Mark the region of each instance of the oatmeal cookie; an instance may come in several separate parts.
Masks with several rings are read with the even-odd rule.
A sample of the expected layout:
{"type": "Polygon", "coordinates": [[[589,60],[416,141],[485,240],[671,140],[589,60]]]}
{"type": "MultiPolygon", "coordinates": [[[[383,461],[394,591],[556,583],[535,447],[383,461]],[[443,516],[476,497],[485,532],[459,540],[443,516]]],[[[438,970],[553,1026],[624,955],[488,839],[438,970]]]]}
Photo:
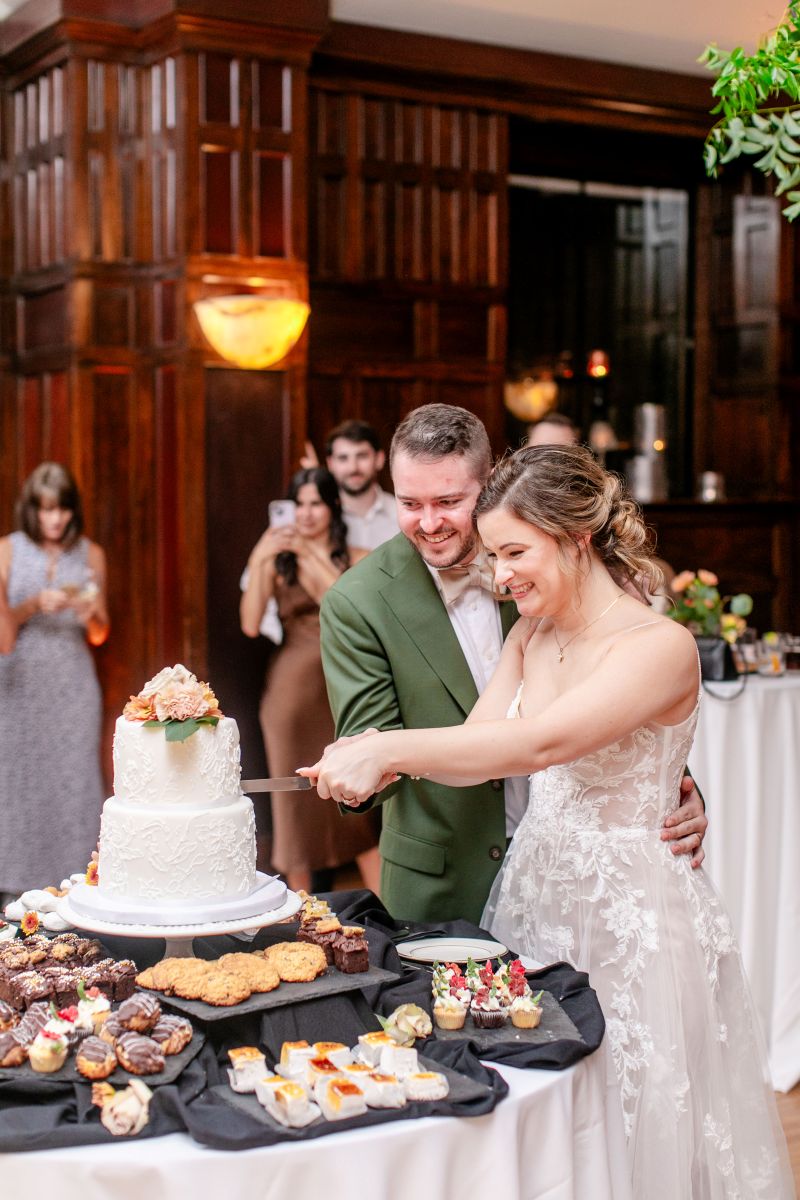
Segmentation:
{"type": "Polygon", "coordinates": [[[206,1003],[217,1006],[231,1006],[248,999],[252,992],[250,985],[242,976],[221,969],[209,973],[203,985],[199,998],[206,1003]]]}
{"type": "Polygon", "coordinates": [[[218,961],[219,967],[238,975],[248,983],[253,992],[264,993],[271,991],[278,987],[280,983],[280,977],[276,969],[259,954],[247,953],[231,953],[222,956],[218,961]]]}
{"type": "Polygon", "coordinates": [[[282,981],[293,982],[309,982],[325,972],[327,968],[327,962],[324,950],[319,946],[307,943],[281,942],[264,950],[264,957],[277,971],[282,981]]]}

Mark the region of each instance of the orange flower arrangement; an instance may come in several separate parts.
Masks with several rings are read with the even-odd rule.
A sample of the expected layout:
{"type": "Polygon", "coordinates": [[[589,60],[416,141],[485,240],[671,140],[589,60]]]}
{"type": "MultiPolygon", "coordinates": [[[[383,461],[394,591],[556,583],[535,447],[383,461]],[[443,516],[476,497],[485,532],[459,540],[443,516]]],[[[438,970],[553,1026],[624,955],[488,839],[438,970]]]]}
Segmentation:
{"type": "Polygon", "coordinates": [[[752,610],[753,605],[752,598],[743,592],[732,597],[721,598],[718,588],[718,578],[713,572],[700,568],[696,573],[688,570],[681,572],[673,578],[670,588],[675,598],[673,610],[668,614],[676,621],[687,626],[695,636],[721,636],[733,642],[746,625],[746,618],[752,610]],[[730,612],[724,612],[725,603],[730,605],[730,612]]]}
{"type": "Polygon", "coordinates": [[[35,934],[39,930],[40,924],[39,914],[32,910],[25,913],[22,918],[20,924],[20,930],[25,937],[35,934]]]}
{"type": "Polygon", "coordinates": [[[99,882],[98,869],[98,865],[97,861],[91,861],[87,866],[85,877],[85,883],[90,886],[97,886],[99,882]]]}
{"type": "Polygon", "coordinates": [[[203,724],[216,725],[223,715],[214,692],[207,683],[200,681],[180,663],[170,668],[165,668],[149,681],[137,696],[131,696],[123,711],[124,718],[131,721],[138,721],[149,727],[163,727],[168,741],[182,741],[187,739],[203,724]]]}

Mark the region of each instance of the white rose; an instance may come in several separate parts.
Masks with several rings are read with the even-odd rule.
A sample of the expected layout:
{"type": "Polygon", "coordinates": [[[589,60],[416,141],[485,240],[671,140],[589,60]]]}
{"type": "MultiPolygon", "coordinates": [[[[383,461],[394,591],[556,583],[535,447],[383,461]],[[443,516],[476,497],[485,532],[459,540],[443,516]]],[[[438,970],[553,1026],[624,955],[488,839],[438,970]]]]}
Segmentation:
{"type": "Polygon", "coordinates": [[[149,1101],[152,1094],[149,1088],[139,1080],[132,1080],[125,1090],[118,1091],[103,1104],[101,1110],[101,1123],[114,1135],[134,1135],[140,1132],[149,1119],[149,1101]]]}
{"type": "Polygon", "coordinates": [[[146,683],[139,694],[140,698],[150,698],[162,690],[166,685],[171,684],[185,685],[189,683],[197,684],[196,676],[181,664],[177,664],[173,667],[165,667],[159,673],[146,683]]]}

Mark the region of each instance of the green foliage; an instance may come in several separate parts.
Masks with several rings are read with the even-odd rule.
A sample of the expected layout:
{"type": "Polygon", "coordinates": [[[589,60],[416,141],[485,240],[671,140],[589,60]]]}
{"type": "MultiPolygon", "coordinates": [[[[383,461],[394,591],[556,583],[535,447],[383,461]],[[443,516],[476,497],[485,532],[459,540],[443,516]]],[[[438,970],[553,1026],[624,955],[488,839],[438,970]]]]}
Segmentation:
{"type": "Polygon", "coordinates": [[[203,717],[180,720],[169,719],[163,721],[152,719],[143,723],[145,728],[164,728],[166,741],[177,742],[185,741],[197,731],[201,725],[217,726],[219,717],[203,717]]]}
{"type": "Polygon", "coordinates": [[[704,147],[705,169],[710,176],[716,177],[724,165],[742,156],[752,156],[754,166],[766,176],[774,176],[777,182],[776,195],[785,195],[789,203],[782,212],[791,222],[800,214],[800,0],[792,0],[777,28],[764,38],[754,54],[748,56],[741,47],[724,52],[715,44],[708,45],[700,59],[717,77],[711,91],[718,101],[710,112],[721,115],[707,136],[704,147]]]}

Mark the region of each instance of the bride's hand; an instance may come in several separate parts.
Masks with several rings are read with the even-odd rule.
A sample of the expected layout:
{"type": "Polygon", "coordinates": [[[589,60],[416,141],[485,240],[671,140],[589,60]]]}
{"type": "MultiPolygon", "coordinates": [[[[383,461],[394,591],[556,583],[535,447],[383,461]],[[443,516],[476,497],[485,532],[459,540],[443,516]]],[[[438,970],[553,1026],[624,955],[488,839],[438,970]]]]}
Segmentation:
{"type": "Polygon", "coordinates": [[[312,780],[321,798],[330,798],[349,807],[358,807],[398,777],[395,773],[387,770],[381,754],[382,742],[380,733],[373,728],[359,734],[341,738],[326,748],[321,759],[313,766],[299,769],[297,773],[312,780]]]}

